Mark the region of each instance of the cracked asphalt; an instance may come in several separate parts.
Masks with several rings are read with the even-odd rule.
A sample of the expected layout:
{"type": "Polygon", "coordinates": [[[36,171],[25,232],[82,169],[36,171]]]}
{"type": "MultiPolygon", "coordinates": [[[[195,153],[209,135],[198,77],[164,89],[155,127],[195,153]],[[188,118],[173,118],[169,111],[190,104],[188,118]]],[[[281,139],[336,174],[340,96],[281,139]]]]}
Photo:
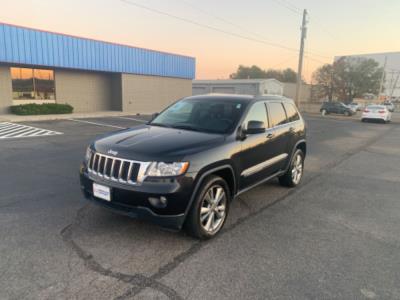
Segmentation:
{"type": "Polygon", "coordinates": [[[115,117],[86,120],[103,126],[70,120],[34,122],[25,124],[65,133],[57,136],[5,140],[0,143],[0,299],[351,299],[400,299],[400,123],[395,121],[391,124],[362,123],[357,120],[331,117],[325,118],[306,116],[308,128],[308,152],[304,182],[296,189],[284,189],[274,180],[242,195],[233,202],[227,224],[221,234],[211,241],[200,242],[189,237],[182,232],[170,232],[151,224],[121,216],[86,202],[81,196],[78,179],[78,169],[87,144],[94,136],[115,130],[112,126],[127,127],[137,125],[138,121],[115,117]]]}

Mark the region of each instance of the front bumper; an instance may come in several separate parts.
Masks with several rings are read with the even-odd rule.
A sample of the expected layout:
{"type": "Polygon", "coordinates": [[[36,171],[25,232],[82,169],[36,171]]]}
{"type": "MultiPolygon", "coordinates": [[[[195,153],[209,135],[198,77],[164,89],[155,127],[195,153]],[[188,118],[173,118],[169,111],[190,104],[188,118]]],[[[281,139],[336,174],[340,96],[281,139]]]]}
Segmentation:
{"type": "Polygon", "coordinates": [[[115,212],[135,218],[146,220],[167,228],[180,230],[182,228],[185,218],[185,214],[189,205],[192,192],[193,179],[189,173],[185,175],[177,178],[152,180],[146,181],[137,186],[126,186],[91,176],[83,169],[81,169],[80,178],[81,188],[85,198],[98,205],[111,209],[115,212]],[[93,195],[93,182],[110,187],[111,191],[111,201],[102,200],[93,195]],[[162,196],[167,199],[167,205],[164,207],[155,207],[149,202],[149,197],[160,197],[162,196]]]}

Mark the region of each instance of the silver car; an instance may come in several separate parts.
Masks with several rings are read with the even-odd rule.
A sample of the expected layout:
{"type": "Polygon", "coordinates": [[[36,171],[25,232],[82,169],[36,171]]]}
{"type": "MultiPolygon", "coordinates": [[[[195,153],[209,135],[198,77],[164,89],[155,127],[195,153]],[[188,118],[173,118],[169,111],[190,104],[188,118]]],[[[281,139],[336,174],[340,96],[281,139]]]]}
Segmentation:
{"type": "Polygon", "coordinates": [[[369,121],[382,121],[385,123],[387,123],[391,121],[391,113],[385,105],[370,105],[366,107],[362,113],[361,120],[362,122],[369,121]]]}

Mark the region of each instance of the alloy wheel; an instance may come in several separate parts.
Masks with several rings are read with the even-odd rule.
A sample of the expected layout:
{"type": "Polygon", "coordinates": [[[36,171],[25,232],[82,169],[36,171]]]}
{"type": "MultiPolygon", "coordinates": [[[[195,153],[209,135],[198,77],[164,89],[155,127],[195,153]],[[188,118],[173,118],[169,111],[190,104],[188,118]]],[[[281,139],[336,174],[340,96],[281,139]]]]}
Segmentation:
{"type": "Polygon", "coordinates": [[[303,173],[303,163],[302,156],[299,154],[297,154],[294,159],[291,174],[292,172],[292,179],[293,183],[297,185],[300,181],[303,173]]]}
{"type": "Polygon", "coordinates": [[[219,231],[223,224],[226,217],[226,211],[227,197],[225,191],[223,187],[219,185],[213,185],[208,189],[203,198],[200,209],[200,223],[202,227],[206,232],[210,234],[214,234],[219,231]]]}

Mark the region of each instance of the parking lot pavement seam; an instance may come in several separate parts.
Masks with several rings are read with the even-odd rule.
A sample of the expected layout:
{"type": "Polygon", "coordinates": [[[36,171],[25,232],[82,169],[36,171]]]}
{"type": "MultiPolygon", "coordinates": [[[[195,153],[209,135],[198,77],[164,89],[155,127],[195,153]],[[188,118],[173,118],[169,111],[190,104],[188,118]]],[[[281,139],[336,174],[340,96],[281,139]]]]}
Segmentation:
{"type": "MultiPolygon", "coordinates": [[[[306,180],[297,188],[289,190],[288,192],[267,205],[256,211],[251,212],[246,216],[240,218],[234,223],[227,228],[222,229],[219,235],[209,241],[196,242],[187,250],[178,255],[171,261],[159,269],[159,271],[150,277],[158,281],[171,272],[187,259],[196,253],[209,243],[221,238],[224,234],[229,232],[250,219],[259,215],[269,208],[295,194],[299,193],[316,179],[325,174],[321,171],[315,173],[306,180]]],[[[384,137],[384,135],[379,135],[370,139],[362,145],[352,150],[345,153],[336,160],[333,161],[324,166],[324,169],[332,169],[339,165],[356,154],[362,151],[378,141],[380,139],[384,137]]],[[[125,299],[129,297],[133,297],[140,293],[146,287],[140,288],[130,289],[121,296],[122,298],[117,297],[116,299],[125,299]]],[[[398,126],[394,126],[389,128],[383,133],[387,134],[395,129],[398,126]]]]}
{"type": "MultiPolygon", "coordinates": [[[[74,221],[62,229],[60,233],[65,244],[69,246],[84,263],[87,268],[96,273],[106,277],[111,277],[129,284],[133,285],[135,290],[140,288],[140,290],[150,287],[166,295],[171,299],[181,299],[181,297],[171,288],[162,284],[151,277],[148,277],[141,274],[126,274],[114,271],[105,268],[99,263],[95,259],[92,254],[88,253],[75,242],[73,238],[73,232],[75,227],[79,227],[84,217],[84,210],[91,206],[88,204],[78,210],[74,221]]],[[[124,298],[117,297],[117,298],[122,299],[124,298]]]]}
{"type": "MultiPolygon", "coordinates": [[[[115,298],[119,300],[134,297],[147,288],[151,288],[160,292],[171,299],[182,299],[178,293],[172,288],[160,282],[160,279],[167,275],[175,269],[182,263],[195,254],[212,241],[197,241],[187,250],[181,253],[160,268],[152,276],[148,277],[141,274],[125,274],[106,269],[99,264],[90,253],[88,253],[77,244],[73,239],[73,231],[75,226],[79,226],[84,215],[84,210],[90,205],[87,205],[78,210],[75,221],[71,224],[67,226],[61,231],[61,235],[64,241],[84,262],[86,267],[95,272],[102,275],[115,278],[132,285],[126,292],[115,298]]],[[[269,208],[295,194],[299,193],[317,178],[325,174],[321,171],[315,173],[302,182],[304,183],[296,189],[291,189],[285,194],[278,198],[273,202],[256,211],[249,210],[249,214],[239,219],[221,232],[213,241],[219,239],[223,236],[248,220],[262,213],[269,208]]],[[[345,153],[336,160],[331,162],[324,166],[324,169],[332,169],[351,157],[367,148],[381,139],[385,135],[380,135],[370,139],[362,145],[352,150],[345,153]]],[[[383,133],[387,134],[398,126],[394,126],[389,128],[383,133]]],[[[246,202],[239,198],[241,202],[246,202]]]]}

